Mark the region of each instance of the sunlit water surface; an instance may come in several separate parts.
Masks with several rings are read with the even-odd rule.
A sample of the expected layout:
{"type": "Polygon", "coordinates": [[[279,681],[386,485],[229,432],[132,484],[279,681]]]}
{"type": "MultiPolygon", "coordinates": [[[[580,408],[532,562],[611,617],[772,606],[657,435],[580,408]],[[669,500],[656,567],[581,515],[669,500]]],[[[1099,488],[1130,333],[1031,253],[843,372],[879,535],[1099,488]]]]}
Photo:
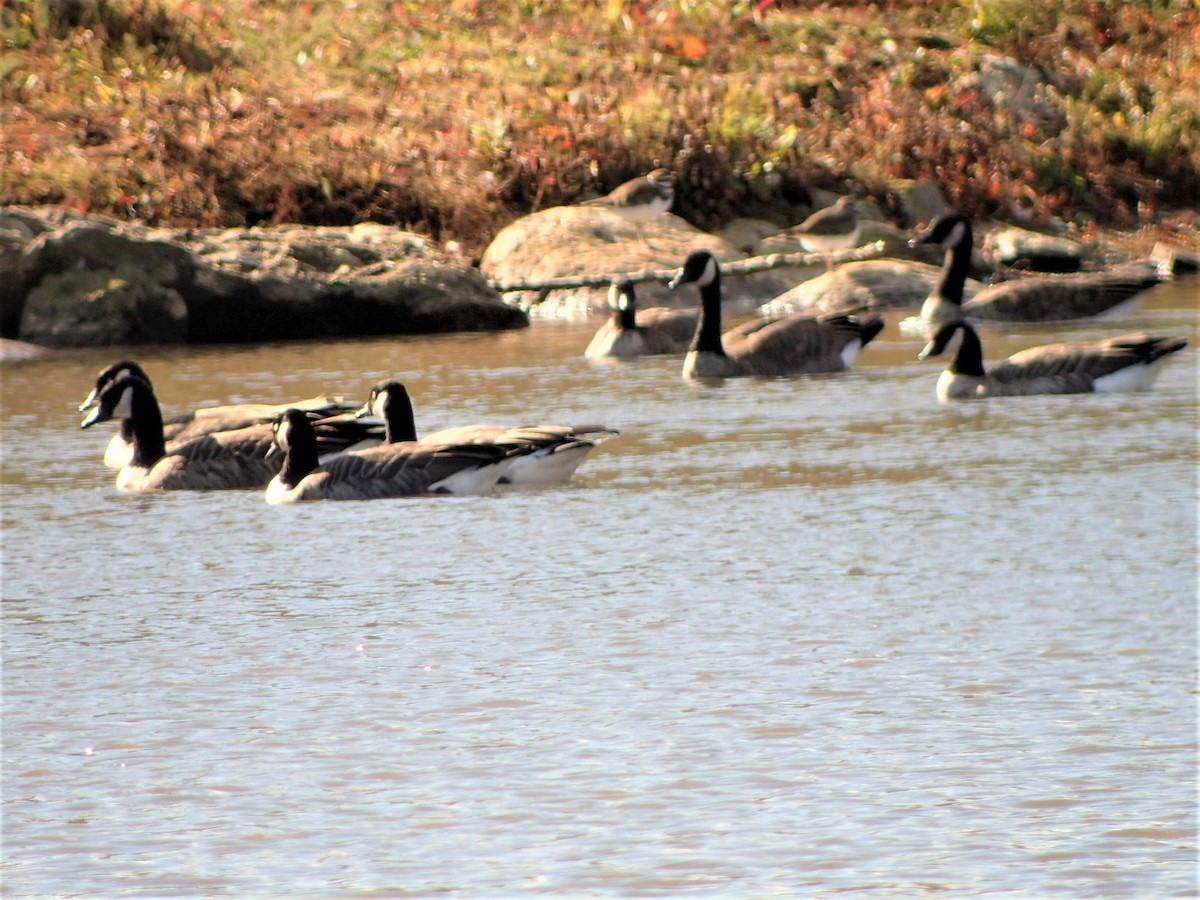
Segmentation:
{"type": "Polygon", "coordinates": [[[1191,338],[1149,394],[1008,399],[945,409],[933,400],[939,363],[914,360],[921,343],[889,327],[848,376],[685,384],[676,358],[593,364],[580,355],[597,323],[540,322],[519,333],[264,346],[77,351],[4,370],[3,834],[5,894],[64,897],[342,895],[798,896],[956,894],[1190,896],[1196,892],[1196,285],[1161,287],[1130,321],[1053,331],[982,332],[989,360],[1035,343],[1143,328],[1191,338]],[[111,430],[79,431],[75,408],[98,368],[127,354],[145,364],[168,413],[207,403],[341,392],[357,398],[384,375],[409,384],[422,430],[472,422],[605,422],[623,433],[584,464],[571,487],[487,497],[268,507],[257,492],[122,497],[99,459],[111,430]]]}

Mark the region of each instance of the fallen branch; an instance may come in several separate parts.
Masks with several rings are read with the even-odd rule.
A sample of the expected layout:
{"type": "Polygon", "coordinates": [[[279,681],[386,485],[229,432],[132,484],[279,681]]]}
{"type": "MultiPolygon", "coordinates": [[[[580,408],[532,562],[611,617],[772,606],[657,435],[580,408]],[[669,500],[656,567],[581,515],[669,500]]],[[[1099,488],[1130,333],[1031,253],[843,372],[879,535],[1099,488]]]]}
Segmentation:
{"type": "MultiPolygon", "coordinates": [[[[836,263],[862,260],[881,252],[887,244],[883,241],[877,241],[859,247],[830,254],[821,254],[804,252],[778,253],[721,263],[721,275],[734,277],[752,274],[785,266],[801,266],[817,264],[829,259],[836,263]]],[[[551,290],[590,287],[606,287],[616,281],[628,280],[636,284],[651,281],[668,282],[679,269],[673,268],[666,270],[645,270],[634,273],[595,275],[573,275],[536,281],[490,282],[491,286],[501,293],[537,291],[547,295],[551,290]]]]}

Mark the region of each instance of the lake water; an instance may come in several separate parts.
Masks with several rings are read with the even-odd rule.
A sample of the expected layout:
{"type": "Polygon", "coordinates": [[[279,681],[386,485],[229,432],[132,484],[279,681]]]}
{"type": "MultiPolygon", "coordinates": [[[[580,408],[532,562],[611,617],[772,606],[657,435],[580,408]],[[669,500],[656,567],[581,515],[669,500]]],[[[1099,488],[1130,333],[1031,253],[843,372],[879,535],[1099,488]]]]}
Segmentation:
{"type": "Polygon", "coordinates": [[[916,362],[921,343],[889,325],[847,376],[683,383],[678,358],[592,364],[580,355],[597,323],[538,321],[525,332],[282,345],[75,351],[3,370],[3,892],[10,896],[690,896],[973,895],[1165,897],[1197,893],[1197,283],[1183,281],[1158,289],[1131,320],[1059,331],[982,332],[988,360],[1036,343],[1143,328],[1190,338],[1149,394],[1020,398],[944,408],[933,399],[940,361],[916,362]],[[168,413],[215,402],[302,397],[327,389],[361,399],[372,382],[393,375],[410,386],[422,431],[469,422],[602,422],[622,429],[564,488],[501,495],[268,507],[257,492],[123,497],[100,462],[109,426],[80,431],[75,410],[99,368],[128,354],[144,364],[168,413]]]}

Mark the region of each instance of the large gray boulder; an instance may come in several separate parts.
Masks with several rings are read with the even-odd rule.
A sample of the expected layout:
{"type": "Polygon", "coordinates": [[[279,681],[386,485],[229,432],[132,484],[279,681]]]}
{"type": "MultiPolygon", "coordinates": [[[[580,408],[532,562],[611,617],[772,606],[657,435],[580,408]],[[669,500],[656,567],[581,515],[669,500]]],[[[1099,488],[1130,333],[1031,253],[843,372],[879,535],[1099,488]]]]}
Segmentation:
{"type": "MultiPolygon", "coordinates": [[[[587,206],[550,208],[518,219],[500,231],[482,255],[481,272],[502,290],[513,285],[535,285],[570,279],[588,283],[562,287],[508,291],[505,298],[534,315],[572,317],[607,312],[608,279],[620,276],[657,276],[637,283],[638,306],[690,307],[697,304],[695,290],[668,291],[664,283],[693,250],[708,249],[721,263],[741,259],[745,254],[724,239],[697,229],[669,212],[644,225],[642,240],[633,226],[607,209],[587,206]]],[[[750,309],[787,289],[795,282],[776,272],[763,272],[753,275],[722,279],[723,297],[731,307],[750,309]]]]}
{"type": "Polygon", "coordinates": [[[0,259],[9,277],[0,280],[0,335],[53,346],[93,346],[113,344],[234,342],[514,328],[528,325],[527,314],[506,304],[476,269],[446,256],[424,237],[375,224],[338,228],[302,226],[216,230],[151,229],[100,217],[64,217],[55,211],[0,209],[0,259]]]}

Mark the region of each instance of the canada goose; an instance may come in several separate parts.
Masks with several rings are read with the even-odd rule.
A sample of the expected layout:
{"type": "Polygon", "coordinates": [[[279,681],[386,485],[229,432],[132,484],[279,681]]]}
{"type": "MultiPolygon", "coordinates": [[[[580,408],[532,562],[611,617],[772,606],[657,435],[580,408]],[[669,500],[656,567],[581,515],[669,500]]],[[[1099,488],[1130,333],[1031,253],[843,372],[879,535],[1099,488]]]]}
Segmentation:
{"type": "Polygon", "coordinates": [[[909,243],[913,245],[938,244],[947,250],[940,284],[924,301],[918,319],[933,325],[966,317],[981,320],[1016,322],[1053,322],[1132,312],[1145,291],[1161,282],[1162,278],[1153,270],[1128,267],[1102,272],[1074,275],[1022,277],[985,287],[968,300],[962,298],[971,258],[973,234],[969,218],[953,213],[939,217],[922,236],[909,243]]]}
{"type": "Polygon", "coordinates": [[[605,208],[634,225],[639,240],[646,243],[642,229],[643,225],[669,209],[674,199],[673,175],[667,169],[657,168],[646,175],[623,183],[605,196],[585,201],[580,205],[605,208]]]}
{"type": "Polygon", "coordinates": [[[842,196],[833,205],[814,212],[799,225],[789,230],[789,234],[796,236],[804,248],[812,253],[824,254],[827,270],[833,269],[831,254],[839,250],[856,247],[862,232],[862,225],[850,196],[842,196]]]}
{"type": "Polygon", "coordinates": [[[495,425],[470,425],[441,430],[418,439],[411,399],[405,387],[397,381],[385,380],[374,385],[359,415],[375,415],[386,422],[388,442],[415,441],[427,446],[474,444],[493,445],[519,451],[507,472],[501,475],[498,483],[519,486],[544,486],[567,483],[590,452],[605,439],[618,434],[617,430],[601,426],[534,425],[514,427],[495,425]]]}
{"type": "Polygon", "coordinates": [[[876,315],[863,317],[841,314],[831,314],[815,317],[801,315],[755,319],[721,334],[721,297],[719,265],[708,251],[694,251],[668,285],[672,290],[686,282],[697,282],[701,298],[700,312],[695,333],[684,362],[683,377],[723,377],[748,375],[769,376],[836,372],[849,369],[861,348],[871,341],[883,328],[883,319],[876,315]]]}
{"type": "Polygon", "coordinates": [[[595,334],[585,351],[587,358],[629,358],[645,355],[685,353],[696,328],[697,311],[659,307],[654,307],[637,311],[634,284],[626,279],[610,285],[609,304],[614,312],[595,334]]]}
{"type": "MultiPolygon", "coordinates": [[[[234,430],[257,424],[271,423],[284,409],[291,407],[300,408],[319,416],[332,416],[339,413],[352,412],[356,407],[337,398],[319,396],[304,400],[298,400],[283,404],[250,403],[205,407],[171,417],[164,425],[164,436],[168,443],[168,449],[193,438],[214,432],[234,430]]],[[[93,389],[79,406],[79,412],[85,412],[94,407],[103,388],[124,375],[139,378],[152,388],[152,383],[141,366],[134,361],[123,360],[104,368],[97,375],[93,389]]],[[[110,441],[105,451],[104,462],[109,468],[120,469],[129,464],[132,457],[132,426],[128,419],[123,419],[117,432],[110,441]]]]}
{"type": "Polygon", "coordinates": [[[132,439],[132,459],[117,473],[117,489],[128,492],[141,492],[175,490],[211,490],[263,488],[278,470],[278,463],[266,459],[272,440],[271,427],[264,424],[204,435],[178,445],[168,452],[163,434],[163,423],[160,409],[150,384],[127,372],[104,386],[95,398],[91,411],[81,424],[81,429],[117,417],[128,420],[132,439]]]}
{"type": "Polygon", "coordinates": [[[275,446],[283,452],[282,468],[266,487],[265,498],[270,505],[316,500],[362,500],[434,494],[476,495],[488,492],[513,459],[509,448],[486,444],[433,446],[412,442],[390,443],[337,455],[323,463],[319,462],[315,431],[304,411],[289,409],[282,414],[273,426],[275,446]]]}
{"type": "Polygon", "coordinates": [[[945,353],[953,353],[953,362],[940,376],[937,385],[938,400],[982,398],[992,396],[1141,391],[1151,388],[1166,357],[1184,348],[1188,342],[1181,338],[1153,337],[1145,333],[1134,333],[1095,342],[1064,343],[1036,346],[1017,353],[984,372],[981,341],[974,329],[967,321],[959,320],[943,324],[919,355],[922,360],[945,353]]]}

